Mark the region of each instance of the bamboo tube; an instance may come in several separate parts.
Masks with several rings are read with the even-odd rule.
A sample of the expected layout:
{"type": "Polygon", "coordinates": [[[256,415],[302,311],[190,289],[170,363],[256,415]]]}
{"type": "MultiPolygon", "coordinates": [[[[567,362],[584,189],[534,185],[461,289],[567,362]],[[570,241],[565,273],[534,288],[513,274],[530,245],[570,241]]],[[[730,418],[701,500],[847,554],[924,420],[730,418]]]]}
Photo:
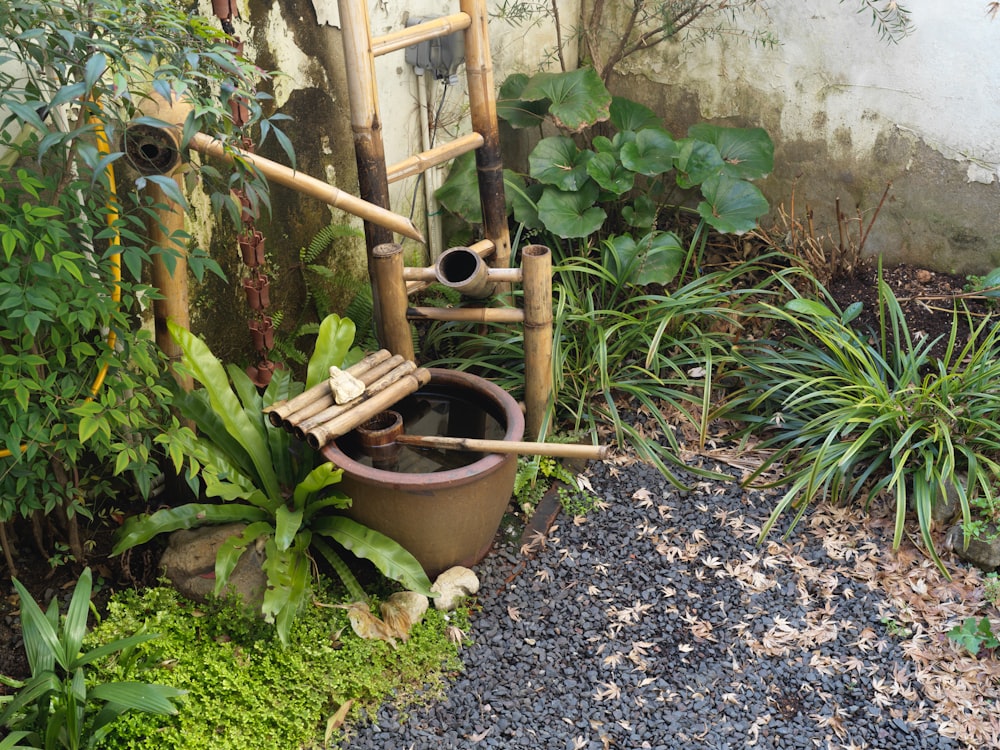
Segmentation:
{"type": "Polygon", "coordinates": [[[355,408],[416,370],[416,365],[411,361],[404,361],[403,363],[384,375],[367,387],[363,395],[344,404],[334,404],[323,410],[296,424],[292,430],[292,435],[301,440],[306,440],[308,432],[339,417],[345,413],[355,408]]]}
{"type": "Polygon", "coordinates": [[[379,56],[425,41],[433,39],[466,29],[471,25],[471,19],[466,13],[457,13],[451,15],[434,19],[411,26],[405,29],[387,34],[372,40],[372,55],[379,56]]]}
{"type": "MultiPolygon", "coordinates": [[[[496,282],[521,283],[523,276],[522,268],[513,268],[488,268],[489,279],[496,282]]],[[[432,282],[437,280],[436,269],[435,265],[427,267],[404,267],[403,276],[406,281],[428,281],[432,282]]]]}
{"type": "Polygon", "coordinates": [[[401,244],[387,243],[374,248],[370,268],[373,284],[377,289],[377,294],[382,313],[382,345],[394,353],[402,355],[405,359],[413,360],[415,356],[412,338],[406,312],[408,302],[406,288],[402,273],[404,265],[401,244]]]}
{"type": "MultiPolygon", "coordinates": [[[[144,192],[153,203],[163,205],[156,212],[156,216],[147,218],[147,233],[151,247],[169,248],[175,252],[170,270],[162,251],[153,255],[151,267],[151,283],[159,292],[159,298],[153,301],[154,331],[156,343],[171,362],[171,373],[177,383],[186,391],[193,390],[193,378],[189,375],[180,375],[173,366],[182,359],[182,350],[170,335],[167,326],[168,319],[185,329],[190,329],[189,297],[186,249],[175,233],[183,236],[185,217],[183,208],[169,199],[158,183],[148,182],[144,192]]],[[[178,185],[181,190],[178,178],[174,177],[178,185]]]]}
{"type": "Polygon", "coordinates": [[[442,253],[434,265],[438,282],[447,287],[454,289],[466,297],[477,299],[483,299],[492,295],[496,286],[495,282],[491,281],[487,265],[478,254],[466,247],[453,247],[442,253]]]}
{"type": "MultiPolygon", "coordinates": [[[[267,414],[273,426],[278,427],[284,418],[330,394],[329,381],[325,379],[291,399],[277,402],[263,409],[263,413],[267,414]]],[[[367,355],[361,360],[350,367],[346,371],[356,377],[367,371],[374,366],[390,358],[390,353],[384,349],[367,355]]]]}
{"type": "MultiPolygon", "coordinates": [[[[386,208],[390,205],[382,130],[382,122],[379,111],[369,12],[367,0],[338,0],[352,133],[358,170],[359,194],[364,200],[386,208]]],[[[391,233],[376,223],[365,220],[364,226],[369,273],[372,283],[373,307],[377,335],[382,345],[394,351],[385,341],[384,334],[382,305],[375,280],[373,253],[377,246],[395,241],[391,233]]]]}
{"type": "Polygon", "coordinates": [[[539,455],[553,457],[577,458],[600,460],[606,459],[610,452],[610,446],[495,440],[437,436],[410,435],[402,434],[395,437],[395,443],[417,447],[492,453],[527,455],[539,455]]]}
{"type": "Polygon", "coordinates": [[[229,151],[225,150],[221,142],[201,133],[196,133],[191,137],[190,146],[201,153],[231,163],[238,157],[250,164],[266,178],[309,197],[314,198],[399,234],[423,243],[423,236],[410,220],[376,204],[356,197],[322,181],[256,154],[252,154],[234,147],[229,151]]]}
{"type": "Polygon", "coordinates": [[[540,245],[529,245],[522,250],[524,306],[525,391],[525,433],[531,436],[539,436],[548,432],[550,417],[549,407],[553,397],[552,381],[553,331],[551,253],[548,247],[540,245]]]}
{"type": "MultiPolygon", "coordinates": [[[[429,267],[429,275],[425,278],[412,278],[407,275],[411,270],[404,267],[404,277],[407,281],[407,294],[411,295],[425,288],[436,279],[433,267],[429,267]]],[[[485,239],[472,244],[468,247],[485,259],[494,252],[494,246],[491,240],[485,239]]],[[[519,273],[521,269],[497,268],[490,268],[491,273],[501,274],[512,270],[519,273]]],[[[496,280],[502,284],[513,280],[499,275],[496,280]]],[[[421,276],[424,269],[411,269],[416,272],[416,276],[421,276]]]]}
{"type": "MultiPolygon", "coordinates": [[[[465,35],[466,68],[472,129],[483,136],[484,144],[476,152],[479,193],[483,213],[484,235],[494,244],[495,252],[491,265],[495,267],[508,267],[511,251],[504,195],[504,187],[495,96],[495,90],[487,27],[487,10],[485,0],[461,0],[460,9],[469,15],[472,22],[465,35]]],[[[504,285],[497,292],[508,292],[510,288],[504,285]]]]}
{"type": "Polygon", "coordinates": [[[471,133],[403,160],[392,165],[387,168],[387,180],[391,183],[420,174],[435,166],[442,164],[470,151],[479,148],[484,142],[482,136],[477,133],[471,133]]]}
{"type": "MultiPolygon", "coordinates": [[[[324,396],[300,408],[293,413],[282,418],[281,425],[285,430],[293,433],[300,439],[304,439],[303,434],[299,426],[309,419],[329,409],[339,406],[336,402],[332,392],[328,391],[324,396]]],[[[375,365],[357,376],[367,388],[403,364],[405,360],[398,354],[375,365]]]]}
{"type": "Polygon", "coordinates": [[[330,422],[325,423],[307,433],[306,440],[311,447],[318,450],[332,440],[348,432],[363,423],[429,382],[431,375],[428,369],[418,368],[384,390],[373,396],[357,407],[330,422]]]}
{"type": "Polygon", "coordinates": [[[408,319],[449,321],[508,323],[519,323],[524,321],[524,312],[517,308],[504,307],[500,308],[447,308],[425,307],[408,307],[406,313],[408,319]]]}

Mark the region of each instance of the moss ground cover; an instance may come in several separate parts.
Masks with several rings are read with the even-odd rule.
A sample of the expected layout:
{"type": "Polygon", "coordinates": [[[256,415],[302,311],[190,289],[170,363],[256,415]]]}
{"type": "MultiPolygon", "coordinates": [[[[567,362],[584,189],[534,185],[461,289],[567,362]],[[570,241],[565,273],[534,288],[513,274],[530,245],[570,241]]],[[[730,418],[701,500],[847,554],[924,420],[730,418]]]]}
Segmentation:
{"type": "Polygon", "coordinates": [[[107,617],[88,636],[95,645],[138,632],[156,632],[163,635],[98,668],[102,679],[134,679],[180,687],[187,691],[178,715],[172,718],[133,716],[120,721],[103,746],[113,750],[136,750],[155,747],[161,750],[263,750],[332,747],[343,737],[339,719],[360,720],[389,698],[398,706],[434,699],[439,694],[444,676],[461,668],[457,644],[449,638],[449,627],[466,628],[466,615],[460,611],[446,616],[432,608],[412,631],[411,638],[394,649],[383,641],[359,639],[351,630],[345,610],[338,607],[328,591],[320,590],[291,628],[288,645],[283,648],[272,628],[232,604],[201,606],[186,601],[169,588],[159,587],[138,592],[130,591],[116,595],[109,604],[107,617]]]}

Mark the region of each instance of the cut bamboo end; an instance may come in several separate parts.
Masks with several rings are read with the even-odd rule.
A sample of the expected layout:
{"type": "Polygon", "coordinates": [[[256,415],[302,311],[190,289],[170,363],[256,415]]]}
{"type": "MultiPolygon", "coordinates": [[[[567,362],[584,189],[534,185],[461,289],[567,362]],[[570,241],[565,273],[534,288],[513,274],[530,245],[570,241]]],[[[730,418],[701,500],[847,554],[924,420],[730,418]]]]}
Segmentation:
{"type": "MultiPolygon", "coordinates": [[[[293,422],[300,421],[308,416],[292,417],[299,411],[305,409],[316,409],[316,404],[326,402],[320,409],[325,408],[333,403],[328,379],[325,380],[291,399],[277,402],[263,409],[272,425],[276,427],[282,426],[291,416],[293,422]]],[[[374,367],[390,359],[391,353],[383,349],[366,356],[345,371],[352,375],[359,378],[374,367]]]]}
{"type": "MultiPolygon", "coordinates": [[[[368,399],[384,390],[416,369],[416,365],[411,361],[407,361],[400,357],[397,366],[388,371],[382,372],[377,379],[371,381],[363,395],[345,404],[332,404],[322,410],[311,414],[308,418],[293,425],[291,431],[294,436],[301,440],[306,440],[309,432],[338,418],[352,409],[362,404],[368,399]]],[[[363,382],[368,378],[362,377],[363,382]]]]}

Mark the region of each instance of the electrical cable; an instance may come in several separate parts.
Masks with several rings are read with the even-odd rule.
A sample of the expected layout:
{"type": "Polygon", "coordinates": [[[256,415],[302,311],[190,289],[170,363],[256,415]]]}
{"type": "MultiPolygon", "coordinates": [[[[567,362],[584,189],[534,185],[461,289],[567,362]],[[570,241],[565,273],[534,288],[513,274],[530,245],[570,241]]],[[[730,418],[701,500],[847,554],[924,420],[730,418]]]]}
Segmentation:
{"type": "MultiPolygon", "coordinates": [[[[435,141],[438,124],[448,92],[450,84],[449,80],[445,77],[444,84],[434,117],[434,122],[429,134],[428,150],[432,149],[435,141]]],[[[424,178],[424,171],[417,176],[412,195],[410,213],[408,218],[412,221],[414,216],[417,197],[420,187],[424,178]]],[[[424,81],[420,81],[418,85],[424,85],[424,81]]]]}

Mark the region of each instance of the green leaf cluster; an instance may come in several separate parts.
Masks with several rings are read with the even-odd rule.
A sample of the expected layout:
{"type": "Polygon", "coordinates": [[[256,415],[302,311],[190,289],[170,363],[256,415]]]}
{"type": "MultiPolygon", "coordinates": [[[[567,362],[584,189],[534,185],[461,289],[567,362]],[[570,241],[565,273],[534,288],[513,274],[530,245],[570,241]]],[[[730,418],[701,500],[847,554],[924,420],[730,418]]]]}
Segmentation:
{"type": "Polygon", "coordinates": [[[960,626],[956,626],[949,630],[947,634],[949,638],[967,650],[974,656],[978,654],[981,648],[997,648],[1000,643],[993,629],[989,618],[985,616],[977,620],[973,617],[966,618],[960,626]]]}
{"type": "Polygon", "coordinates": [[[732,352],[738,367],[731,375],[741,383],[716,414],[746,423],[745,432],[758,435],[768,458],[746,479],[749,484],[786,489],[761,533],[766,535],[786,512],[794,511],[789,531],[815,499],[868,504],[883,492],[895,500],[894,548],[901,543],[908,512],[914,510],[926,550],[946,575],[931,536],[933,508],[955,487],[968,539],[978,521],[993,525],[1000,514],[995,490],[1000,480],[1000,332],[988,318],[974,328],[966,344],[957,346],[956,334],[961,314],[957,308],[943,357],[930,356],[934,340],[918,339],[907,327],[904,314],[890,287],[879,277],[879,330],[857,330],[851,324],[861,309],[858,304],[841,311],[833,304],[801,296],[787,277],[784,281],[792,298],[783,308],[761,303],[753,312],[776,322],[786,333],[779,342],[765,339],[743,343],[732,352]],[[780,466],[779,479],[763,481],[768,472],[780,466]]]}
{"type": "MultiPolygon", "coordinates": [[[[159,471],[154,435],[172,423],[161,363],[146,332],[138,329],[138,316],[157,292],[141,281],[144,264],[159,253],[170,269],[182,247],[195,274],[222,271],[185,233],[173,234],[163,247],[150,246],[148,225],[159,222],[158,206],[141,193],[145,183],[156,182],[181,206],[185,200],[172,179],[157,176],[126,183],[124,171],[127,124],[149,121],[136,115],[150,93],[189,100],[193,109],[183,127],[185,141],[198,129],[228,142],[236,136],[229,100],[237,97],[250,108],[250,123],[284,141],[274,124],[280,117],[264,118],[265,96],[254,91],[263,73],[238,53],[218,27],[172,0],[57,0],[45,3],[11,0],[0,5],[0,297],[0,415],[5,427],[0,438],[0,521],[60,507],[70,517],[91,513],[92,500],[112,495],[113,477],[123,476],[145,496],[159,471]],[[113,335],[116,347],[104,343],[113,335]]],[[[202,179],[217,206],[239,222],[242,210],[232,190],[243,187],[254,203],[266,203],[266,183],[246,165],[239,163],[226,175],[206,164],[187,165],[186,180],[202,179]]]]}
{"type": "MultiPolygon", "coordinates": [[[[247,523],[244,533],[230,538],[218,551],[215,569],[217,594],[223,589],[242,554],[255,543],[263,540],[268,583],[261,610],[268,622],[274,622],[281,640],[286,643],[292,622],[310,596],[313,550],[326,557],[356,599],[366,600],[366,595],[330,542],[374,563],[383,574],[422,594],[431,595],[430,583],[419,563],[395,541],[348,518],[328,512],[349,506],[350,498],[331,489],[340,480],[342,472],[304,444],[294,442],[287,431],[272,426],[262,410],[276,401],[290,399],[302,391],[302,383],[294,383],[287,371],[278,371],[262,396],[243,371],[234,365],[225,368],[201,339],[170,322],[169,330],[183,352],[183,366],[203,388],[175,397],[174,404],[198,428],[198,435],[184,427],[162,436],[179,473],[185,463],[191,477],[199,477],[207,497],[218,501],[193,503],[132,517],[123,526],[112,553],[118,554],[163,533],[199,525],[239,522],[247,523]]],[[[333,314],[321,323],[316,346],[308,367],[307,388],[326,378],[330,365],[342,366],[353,342],[354,324],[333,314]]]]}
{"type": "MultiPolygon", "coordinates": [[[[720,232],[740,234],[753,228],[768,208],[767,200],[750,181],[764,176],[773,169],[773,143],[762,128],[740,129],[703,124],[691,127],[686,138],[674,139],[651,110],[631,100],[611,96],[593,68],[583,68],[565,73],[513,74],[501,87],[497,114],[515,127],[538,126],[548,120],[563,133],[541,139],[529,156],[529,173],[525,177],[505,170],[505,182],[514,218],[528,229],[542,230],[559,239],[613,238],[620,233],[658,234],[664,209],[679,202],[674,195],[697,189],[701,199],[696,209],[701,221],[720,232]]],[[[481,222],[472,182],[475,178],[470,160],[459,160],[437,194],[439,202],[471,223],[481,222]]]]}
{"type": "Polygon", "coordinates": [[[184,695],[184,691],[174,687],[129,680],[111,679],[105,682],[95,678],[96,663],[114,655],[123,662],[130,662],[136,647],[158,637],[139,629],[138,633],[112,639],[95,648],[83,651],[92,586],[92,573],[88,567],[81,575],[74,590],[64,619],[60,619],[58,599],[54,598],[44,613],[18,580],[13,581],[20,598],[22,630],[31,676],[7,702],[0,716],[0,725],[30,744],[18,746],[50,750],[78,750],[95,747],[111,731],[114,721],[130,710],[163,716],[178,713],[174,701],[184,695]]]}

